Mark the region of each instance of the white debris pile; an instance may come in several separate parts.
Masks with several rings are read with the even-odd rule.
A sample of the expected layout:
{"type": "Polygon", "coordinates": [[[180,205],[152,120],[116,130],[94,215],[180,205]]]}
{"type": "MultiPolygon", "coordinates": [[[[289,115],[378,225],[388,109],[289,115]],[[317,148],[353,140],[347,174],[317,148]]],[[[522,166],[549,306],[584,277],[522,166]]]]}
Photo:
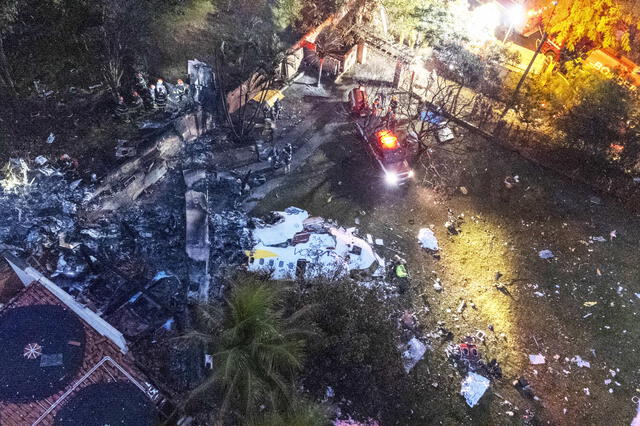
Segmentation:
{"type": "Polygon", "coordinates": [[[259,220],[255,220],[256,226],[252,232],[253,248],[245,252],[248,258],[248,270],[256,272],[270,272],[273,279],[291,279],[301,276],[308,278],[324,276],[339,276],[348,274],[352,271],[367,272],[369,276],[379,276],[383,274],[384,260],[374,252],[370,244],[354,235],[355,228],[346,229],[335,225],[320,217],[310,217],[307,211],[294,207],[290,207],[281,212],[273,212],[267,222],[259,220]]]}
{"type": "Polygon", "coordinates": [[[435,251],[439,250],[438,242],[432,230],[428,228],[420,228],[417,238],[421,244],[422,248],[435,251]]]}
{"type": "Polygon", "coordinates": [[[467,403],[470,407],[474,407],[489,387],[490,380],[474,372],[470,372],[461,384],[461,395],[464,396],[467,403]]]}
{"type": "Polygon", "coordinates": [[[582,359],[578,354],[571,359],[571,362],[576,364],[577,366],[581,368],[583,367],[590,368],[590,362],[582,359]]]}
{"type": "Polygon", "coordinates": [[[529,361],[531,365],[534,365],[545,364],[545,357],[541,354],[530,354],[529,357],[529,361]]]}
{"type": "Polygon", "coordinates": [[[406,350],[403,352],[404,368],[408,374],[415,366],[424,356],[427,350],[427,346],[419,340],[414,337],[406,344],[406,350]]]}
{"type": "Polygon", "coordinates": [[[540,258],[545,259],[550,259],[555,257],[554,253],[551,250],[545,249],[538,252],[540,258]]]}

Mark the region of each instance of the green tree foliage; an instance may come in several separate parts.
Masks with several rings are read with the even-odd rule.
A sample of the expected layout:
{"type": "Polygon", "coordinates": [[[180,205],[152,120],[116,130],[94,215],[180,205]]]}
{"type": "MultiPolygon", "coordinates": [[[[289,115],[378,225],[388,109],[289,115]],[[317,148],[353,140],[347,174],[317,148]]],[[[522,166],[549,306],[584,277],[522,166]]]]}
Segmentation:
{"type": "Polygon", "coordinates": [[[290,30],[296,27],[300,18],[300,14],[303,6],[302,0],[277,0],[272,7],[273,18],[277,29],[280,31],[290,30]]]}
{"type": "Polygon", "coordinates": [[[93,5],[98,7],[92,11],[99,19],[99,24],[84,33],[82,37],[87,52],[87,56],[95,60],[95,67],[99,69],[103,80],[110,89],[115,99],[120,95],[122,78],[128,65],[131,70],[142,65],[139,58],[144,50],[149,44],[149,24],[153,15],[147,4],[138,0],[103,0],[93,5]]]}
{"type": "Polygon", "coordinates": [[[500,43],[488,44],[483,51],[472,52],[459,42],[447,42],[434,49],[434,56],[437,60],[437,69],[439,74],[467,87],[471,87],[495,97],[501,89],[501,81],[500,74],[505,64],[515,64],[518,60],[518,54],[509,51],[505,46],[500,43]]]}
{"type": "MultiPolygon", "coordinates": [[[[455,16],[454,9],[450,3],[434,0],[429,0],[421,2],[421,6],[416,10],[415,15],[418,22],[417,26],[423,37],[424,43],[435,48],[463,43],[468,41],[468,35],[460,29],[466,27],[460,24],[460,20],[464,15],[455,16]]],[[[454,6],[461,6],[457,4],[454,6]]]]}
{"type": "Polygon", "coordinates": [[[420,0],[382,0],[382,3],[392,23],[393,31],[400,35],[403,35],[417,29],[420,21],[420,15],[418,12],[421,6],[425,3],[420,0]]]}
{"type": "Polygon", "coordinates": [[[347,4],[348,0],[302,0],[301,17],[303,18],[300,20],[298,28],[300,32],[304,33],[316,26],[325,20],[331,15],[335,13],[347,4]]]}
{"type": "Polygon", "coordinates": [[[637,161],[638,145],[637,121],[639,106],[637,96],[616,78],[610,78],[587,65],[578,62],[566,63],[566,74],[548,73],[526,83],[518,108],[525,121],[533,122],[539,120],[548,122],[559,137],[554,139],[583,152],[590,158],[601,164],[613,160],[611,144],[623,146],[623,151],[614,156],[628,164],[637,161]]]}
{"type": "Polygon", "coordinates": [[[576,69],[569,72],[568,77],[571,87],[572,95],[568,96],[568,104],[566,110],[557,120],[557,128],[566,134],[568,142],[595,154],[602,155],[606,154],[612,144],[619,144],[625,124],[629,119],[632,109],[632,98],[629,91],[616,80],[607,78],[598,73],[583,69],[576,69]]]}
{"type": "Polygon", "coordinates": [[[235,421],[251,421],[260,413],[260,405],[266,406],[268,410],[284,413],[295,393],[294,382],[295,376],[302,366],[306,338],[312,333],[303,320],[309,309],[305,306],[290,315],[284,315],[281,304],[282,292],[270,284],[254,276],[245,276],[236,281],[222,313],[212,306],[200,307],[195,329],[185,336],[202,341],[214,354],[215,373],[193,391],[192,398],[208,394],[216,387],[222,392],[219,414],[221,422],[230,415],[235,421]]]}
{"type": "Polygon", "coordinates": [[[401,361],[401,355],[397,347],[399,340],[399,332],[393,319],[395,304],[376,289],[368,289],[352,281],[314,283],[310,288],[300,295],[297,304],[301,306],[312,304],[316,305],[315,322],[322,333],[310,342],[308,359],[304,371],[304,388],[315,390],[319,395],[323,395],[327,386],[334,387],[336,401],[344,398],[354,403],[349,409],[352,416],[364,419],[371,417],[376,418],[381,411],[393,411],[405,391],[403,387],[407,382],[401,361]]]}
{"type": "Polygon", "coordinates": [[[631,27],[640,28],[640,8],[637,1],[630,0],[626,1],[606,0],[559,0],[556,10],[546,1],[537,1],[536,7],[546,7],[546,12],[543,16],[543,21],[549,23],[548,28],[550,33],[554,35],[557,39],[563,41],[570,50],[574,49],[577,44],[586,39],[601,47],[620,48],[627,51],[632,49],[630,34],[631,27]]]}
{"type": "Polygon", "coordinates": [[[12,26],[5,26],[6,20],[2,23],[3,42],[7,59],[12,68],[22,70],[15,77],[17,87],[23,89],[31,85],[34,78],[53,88],[76,86],[87,86],[103,80],[115,95],[121,70],[143,62],[149,47],[149,28],[166,7],[173,7],[173,0],[11,0],[18,8],[12,26]]]}

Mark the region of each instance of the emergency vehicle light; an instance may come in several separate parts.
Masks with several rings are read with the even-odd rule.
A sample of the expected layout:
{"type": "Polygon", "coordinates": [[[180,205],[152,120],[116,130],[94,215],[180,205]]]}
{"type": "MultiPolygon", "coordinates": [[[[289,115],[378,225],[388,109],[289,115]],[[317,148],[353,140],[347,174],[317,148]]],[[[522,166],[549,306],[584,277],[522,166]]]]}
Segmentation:
{"type": "Polygon", "coordinates": [[[396,149],[398,146],[398,140],[396,136],[389,130],[381,130],[376,132],[376,136],[383,148],[388,149],[396,149]]]}

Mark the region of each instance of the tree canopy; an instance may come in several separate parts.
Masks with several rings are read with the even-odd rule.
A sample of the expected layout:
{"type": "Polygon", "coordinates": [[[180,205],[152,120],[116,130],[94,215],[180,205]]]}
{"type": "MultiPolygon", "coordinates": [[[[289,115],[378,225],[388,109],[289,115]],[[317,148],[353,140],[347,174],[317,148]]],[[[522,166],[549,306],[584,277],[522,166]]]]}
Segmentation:
{"type": "MultiPolygon", "coordinates": [[[[192,397],[204,395],[208,397],[217,386],[222,392],[219,415],[221,421],[229,414],[237,421],[251,421],[259,415],[274,411],[273,417],[297,414],[288,410],[291,400],[297,398],[294,383],[296,373],[302,368],[306,336],[312,334],[303,319],[309,308],[305,306],[290,315],[285,315],[281,306],[282,292],[273,284],[251,275],[236,278],[225,308],[221,311],[214,306],[202,306],[198,308],[194,329],[184,337],[204,343],[214,354],[215,369],[213,374],[193,392],[192,397]]],[[[301,402],[297,415],[310,411],[321,411],[301,402]]]]}
{"type": "Polygon", "coordinates": [[[632,39],[633,29],[640,29],[640,6],[639,2],[632,0],[621,1],[615,0],[560,0],[555,8],[546,1],[539,0],[535,7],[545,7],[542,21],[548,23],[549,32],[559,40],[563,41],[569,49],[574,49],[577,44],[586,39],[601,47],[619,48],[628,51],[632,49],[632,39]]]}

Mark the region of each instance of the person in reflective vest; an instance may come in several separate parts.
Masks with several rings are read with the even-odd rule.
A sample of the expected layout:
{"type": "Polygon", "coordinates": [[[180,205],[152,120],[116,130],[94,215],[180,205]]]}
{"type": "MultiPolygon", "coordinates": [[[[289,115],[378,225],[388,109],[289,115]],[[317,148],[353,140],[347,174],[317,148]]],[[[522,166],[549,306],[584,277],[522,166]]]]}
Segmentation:
{"type": "Polygon", "coordinates": [[[173,93],[178,103],[181,103],[185,97],[187,93],[187,88],[184,83],[182,79],[178,79],[176,84],[173,89],[173,93]]]}

